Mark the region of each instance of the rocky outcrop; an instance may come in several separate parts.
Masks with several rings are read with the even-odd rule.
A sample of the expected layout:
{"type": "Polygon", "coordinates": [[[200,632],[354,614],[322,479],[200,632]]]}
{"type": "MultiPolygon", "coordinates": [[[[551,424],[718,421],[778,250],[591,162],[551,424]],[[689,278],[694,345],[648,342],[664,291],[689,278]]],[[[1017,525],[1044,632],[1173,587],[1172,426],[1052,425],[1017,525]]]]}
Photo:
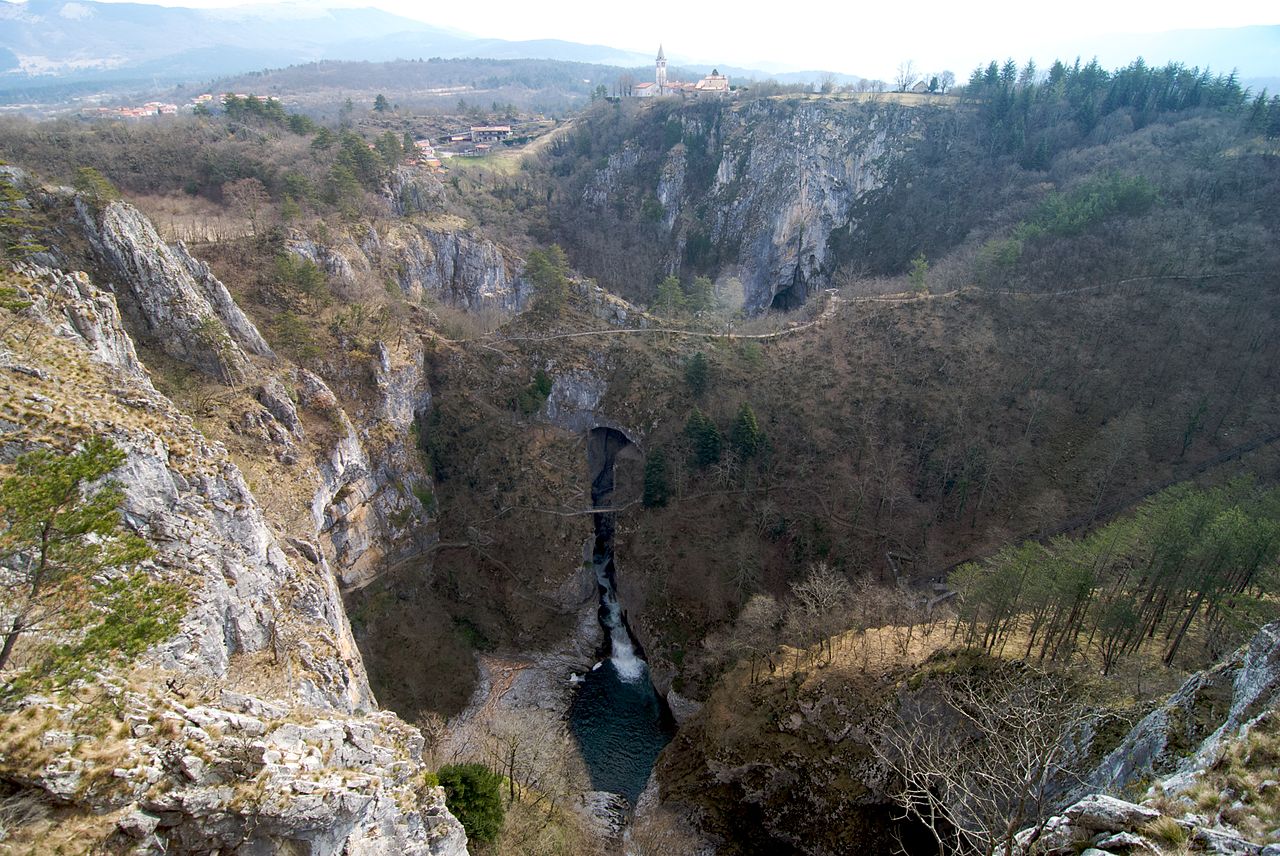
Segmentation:
{"type": "Polygon", "coordinates": [[[370,359],[335,377],[335,381],[350,389],[352,400],[364,403],[353,411],[354,423],[324,380],[304,370],[297,371],[295,387],[302,405],[323,416],[333,431],[318,463],[319,482],[309,504],[317,534],[331,546],[335,571],[344,589],[364,587],[388,562],[424,550],[435,538],[432,519],[433,483],[423,468],[417,444],[416,425],[431,403],[421,346],[376,342],[370,359]]]}
{"type": "Polygon", "coordinates": [[[520,274],[523,262],[496,244],[467,230],[456,218],[438,218],[438,222],[412,219],[383,225],[381,231],[371,228],[357,240],[343,237],[327,245],[298,235],[287,242],[290,252],[313,261],[344,284],[353,285],[364,279],[370,282],[394,282],[408,296],[417,300],[426,297],[448,304],[469,309],[494,308],[506,310],[522,309],[529,291],[520,274]]]}
{"type": "MultiPolygon", "coordinates": [[[[110,295],[94,286],[85,275],[27,268],[22,288],[33,298],[28,323],[46,329],[7,350],[0,446],[7,457],[35,443],[71,444],[91,432],[108,435],[127,456],[115,475],[124,490],[123,520],[156,551],[145,571],[188,593],[175,634],[128,667],[95,676],[91,686],[61,700],[33,696],[21,703],[13,721],[37,721],[38,747],[21,728],[5,728],[0,749],[0,776],[95,818],[118,821],[116,833],[138,853],[214,851],[462,855],[466,839],[438,791],[421,785],[421,736],[389,714],[377,712],[333,576],[322,554],[304,542],[281,543],[225,449],[209,440],[152,385],[135,354],[110,295]]],[[[265,384],[260,398],[282,424],[291,422],[290,397],[265,384]]]]}
{"type": "Polygon", "coordinates": [[[1248,645],[1215,668],[1194,674],[1165,702],[1139,722],[1112,752],[1099,763],[1081,790],[1117,790],[1153,776],[1168,779],[1171,787],[1183,787],[1193,779],[1195,771],[1204,769],[1219,752],[1223,741],[1236,736],[1261,714],[1280,705],[1280,622],[1273,622],[1260,629],[1248,645]]]}
{"type": "Polygon", "coordinates": [[[390,174],[386,191],[386,195],[394,211],[402,217],[420,213],[429,213],[442,209],[445,191],[442,183],[432,171],[421,167],[397,166],[390,174]]]}
{"type": "Polygon", "coordinates": [[[522,264],[517,260],[509,259],[497,244],[468,232],[405,224],[380,237],[372,235],[362,244],[366,253],[394,260],[398,283],[403,291],[410,296],[430,295],[446,303],[471,309],[489,308],[516,309],[523,305],[526,289],[518,274],[522,264]]]}
{"type": "Polygon", "coordinates": [[[1190,814],[1174,818],[1148,805],[1141,805],[1101,794],[1088,796],[1038,825],[1020,831],[1014,839],[1014,852],[1020,856],[1114,856],[1118,853],[1159,855],[1168,851],[1170,838],[1185,842],[1185,852],[1215,854],[1222,856],[1268,856],[1280,850],[1275,844],[1269,846],[1248,841],[1234,829],[1211,825],[1206,819],[1190,814]]]}
{"type": "Polygon", "coordinates": [[[148,219],[134,207],[122,202],[110,202],[99,211],[78,198],[75,208],[100,264],[110,274],[112,290],[133,333],[165,353],[227,383],[241,383],[252,373],[248,353],[272,359],[272,351],[254,325],[233,301],[223,284],[212,275],[207,266],[191,257],[183,244],[166,245],[148,219]]]}

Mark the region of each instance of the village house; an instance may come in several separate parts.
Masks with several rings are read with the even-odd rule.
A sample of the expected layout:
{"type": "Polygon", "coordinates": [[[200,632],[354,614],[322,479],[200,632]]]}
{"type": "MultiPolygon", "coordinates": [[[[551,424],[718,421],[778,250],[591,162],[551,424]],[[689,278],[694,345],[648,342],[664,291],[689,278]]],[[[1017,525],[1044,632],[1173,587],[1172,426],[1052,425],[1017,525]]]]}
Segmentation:
{"type": "Polygon", "coordinates": [[[502,141],[511,136],[512,128],[508,125],[499,125],[495,126],[471,126],[470,131],[470,141],[474,143],[490,143],[502,141]]]}

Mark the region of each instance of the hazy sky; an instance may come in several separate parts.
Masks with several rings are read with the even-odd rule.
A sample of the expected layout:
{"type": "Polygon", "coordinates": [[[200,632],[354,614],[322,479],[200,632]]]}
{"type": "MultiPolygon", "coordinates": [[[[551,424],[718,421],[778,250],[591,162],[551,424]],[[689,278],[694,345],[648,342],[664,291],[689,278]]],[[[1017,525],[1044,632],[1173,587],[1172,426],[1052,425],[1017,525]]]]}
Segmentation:
{"type": "MultiPolygon", "coordinates": [[[[766,3],[755,0],[652,3],[587,0],[490,0],[425,4],[411,0],[304,0],[299,6],[376,6],[402,15],[477,35],[510,39],[557,38],[653,53],[661,41],[671,58],[777,70],[819,68],[888,79],[901,61],[911,59],[923,72],[950,68],[963,78],[978,63],[993,57],[1074,56],[1082,42],[1109,33],[1147,33],[1181,29],[1233,27],[1280,23],[1280,3],[1246,0],[1242,2],[1085,0],[1052,3],[1041,0],[985,0],[981,2],[832,2],[766,3]]],[[[237,5],[226,0],[165,0],[164,5],[201,6],[237,5]]]]}

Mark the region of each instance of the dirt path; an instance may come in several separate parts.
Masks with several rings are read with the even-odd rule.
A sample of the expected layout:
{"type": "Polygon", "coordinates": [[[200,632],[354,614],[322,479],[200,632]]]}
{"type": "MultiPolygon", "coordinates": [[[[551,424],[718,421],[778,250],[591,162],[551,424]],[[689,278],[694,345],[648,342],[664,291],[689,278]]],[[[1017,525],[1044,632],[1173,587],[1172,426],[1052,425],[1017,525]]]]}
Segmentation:
{"type": "Polygon", "coordinates": [[[487,347],[505,343],[542,342],[574,338],[655,334],[690,338],[740,340],[774,340],[800,333],[828,322],[843,304],[900,304],[952,299],[963,296],[994,296],[1036,300],[1049,299],[1101,291],[1137,283],[1162,281],[1191,282],[1260,274],[1265,271],[1243,271],[1239,272],[1195,276],[1173,275],[1151,275],[1127,278],[1097,285],[1047,292],[1034,292],[990,289],[971,287],[936,293],[904,292],[856,297],[841,297],[835,289],[827,289],[828,300],[821,313],[811,320],[771,332],[754,334],[690,330],[665,327],[610,328],[531,336],[499,336],[492,334],[474,339],[446,341],[459,344],[468,342],[487,347]]]}

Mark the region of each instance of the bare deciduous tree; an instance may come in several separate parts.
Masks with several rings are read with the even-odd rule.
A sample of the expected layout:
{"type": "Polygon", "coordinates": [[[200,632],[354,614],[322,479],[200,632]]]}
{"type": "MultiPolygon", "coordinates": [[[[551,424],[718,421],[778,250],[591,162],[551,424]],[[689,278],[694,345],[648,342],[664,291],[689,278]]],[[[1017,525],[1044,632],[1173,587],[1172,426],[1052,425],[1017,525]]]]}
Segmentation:
{"type": "Polygon", "coordinates": [[[920,693],[887,714],[872,745],[877,756],[892,772],[900,785],[893,797],[907,818],[920,822],[933,836],[941,854],[1012,855],[1016,834],[1022,829],[1043,824],[1052,794],[1073,776],[1079,758],[1079,738],[1096,714],[1074,698],[1065,680],[1047,673],[1030,671],[1015,679],[956,678],[936,693],[920,693]]]}
{"type": "Polygon", "coordinates": [[[894,80],[898,92],[907,92],[916,82],[919,76],[912,60],[904,60],[897,68],[894,80]]]}
{"type": "Polygon", "coordinates": [[[249,220],[252,234],[256,237],[264,210],[270,201],[270,197],[261,181],[255,178],[245,178],[225,183],[222,188],[223,194],[229,205],[241,216],[249,220]]]}

